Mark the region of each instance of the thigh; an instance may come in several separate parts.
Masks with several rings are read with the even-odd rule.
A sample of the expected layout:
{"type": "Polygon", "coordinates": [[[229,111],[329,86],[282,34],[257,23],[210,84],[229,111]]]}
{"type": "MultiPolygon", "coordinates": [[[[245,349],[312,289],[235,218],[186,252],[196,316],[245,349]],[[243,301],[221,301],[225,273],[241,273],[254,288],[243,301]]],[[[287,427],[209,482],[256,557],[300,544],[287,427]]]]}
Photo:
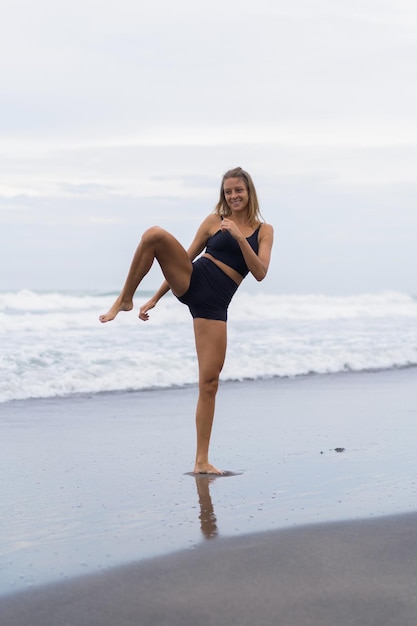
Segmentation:
{"type": "Polygon", "coordinates": [[[156,258],[167,281],[174,295],[180,296],[186,292],[189,288],[192,271],[192,263],[185,249],[175,237],[165,230],[157,228],[155,233],[156,239],[156,258]]]}
{"type": "Polygon", "coordinates": [[[225,321],[196,318],[194,321],[194,330],[199,369],[200,380],[209,380],[218,377],[223,367],[226,353],[227,339],[227,325],[225,321]]]}

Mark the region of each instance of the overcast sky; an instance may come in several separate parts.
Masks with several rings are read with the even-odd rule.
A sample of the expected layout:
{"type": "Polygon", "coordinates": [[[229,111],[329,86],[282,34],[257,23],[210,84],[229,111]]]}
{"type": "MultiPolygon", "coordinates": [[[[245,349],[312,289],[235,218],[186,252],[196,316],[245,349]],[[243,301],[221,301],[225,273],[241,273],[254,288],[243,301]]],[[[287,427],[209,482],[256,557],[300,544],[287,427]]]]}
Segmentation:
{"type": "MultiPolygon", "coordinates": [[[[54,0],[1,0],[0,11],[0,289],[73,289],[105,291],[119,288],[142,230],[155,223],[169,228],[187,247],[200,222],[215,207],[222,173],[239,164],[252,174],[260,197],[264,218],[275,226],[276,241],[270,273],[261,286],[249,277],[244,288],[281,293],[350,294],[394,289],[417,295],[417,5],[415,0],[238,0],[214,0],[204,4],[187,0],[75,0],[65,3],[54,0]]],[[[158,288],[161,279],[154,270],[144,286],[158,288]]]]}

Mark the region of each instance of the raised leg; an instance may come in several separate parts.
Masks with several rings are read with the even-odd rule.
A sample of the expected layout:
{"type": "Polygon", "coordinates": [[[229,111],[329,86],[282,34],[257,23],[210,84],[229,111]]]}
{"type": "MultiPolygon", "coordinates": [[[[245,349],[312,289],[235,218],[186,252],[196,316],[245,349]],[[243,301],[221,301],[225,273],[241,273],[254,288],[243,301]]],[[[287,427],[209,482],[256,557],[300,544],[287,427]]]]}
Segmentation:
{"type": "Polygon", "coordinates": [[[225,359],[227,339],[227,325],[222,321],[197,318],[194,321],[194,330],[199,369],[199,394],[196,412],[196,424],[197,446],[194,473],[222,474],[223,472],[210,464],[208,455],[215,408],[215,400],[219,382],[219,378],[225,359]]]}
{"type": "Polygon", "coordinates": [[[171,289],[175,295],[181,295],[188,290],[192,269],[192,264],[185,249],[170,233],[156,226],[149,229],[144,233],[135,253],[122,291],[107,313],[99,317],[100,321],[104,323],[113,320],[120,311],[130,311],[133,307],[133,296],[140,283],[152,267],[153,262],[156,258],[171,289]]]}

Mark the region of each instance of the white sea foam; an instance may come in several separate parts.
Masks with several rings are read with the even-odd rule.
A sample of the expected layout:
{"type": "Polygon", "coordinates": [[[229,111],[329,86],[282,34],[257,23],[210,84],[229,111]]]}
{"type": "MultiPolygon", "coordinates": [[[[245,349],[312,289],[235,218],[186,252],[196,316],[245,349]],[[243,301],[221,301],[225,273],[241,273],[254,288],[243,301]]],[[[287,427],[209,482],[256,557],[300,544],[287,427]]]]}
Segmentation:
{"type": "MultiPolygon", "coordinates": [[[[140,322],[135,313],[120,314],[114,322],[103,325],[98,322],[98,315],[107,310],[115,295],[40,293],[22,291],[0,294],[0,401],[81,393],[187,385],[197,383],[197,370],[192,326],[187,308],[170,295],[166,296],[151,313],[151,320],[146,323],[140,322]]],[[[417,365],[417,301],[406,294],[391,292],[343,297],[332,297],[317,295],[254,295],[238,291],[229,309],[228,355],[222,376],[224,380],[298,375],[310,373],[332,373],[347,370],[369,370],[417,365]]],[[[136,309],[148,296],[135,300],[136,309]]]]}

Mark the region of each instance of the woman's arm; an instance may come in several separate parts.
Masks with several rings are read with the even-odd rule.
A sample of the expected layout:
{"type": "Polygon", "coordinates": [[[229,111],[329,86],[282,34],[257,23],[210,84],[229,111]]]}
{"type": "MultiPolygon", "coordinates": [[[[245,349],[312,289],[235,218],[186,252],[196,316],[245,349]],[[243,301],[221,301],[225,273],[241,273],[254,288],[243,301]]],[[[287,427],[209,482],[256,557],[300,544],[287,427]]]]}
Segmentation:
{"type": "Polygon", "coordinates": [[[239,228],[236,223],[229,219],[225,218],[222,223],[222,229],[228,230],[231,235],[235,238],[241,249],[245,261],[249,270],[257,281],[262,281],[265,277],[269,267],[273,242],[274,231],[271,225],[263,223],[260,228],[258,242],[258,254],[256,254],[239,228]]]}
{"type": "Polygon", "coordinates": [[[187,254],[192,262],[205,248],[207,243],[208,238],[218,229],[221,223],[220,217],[214,214],[210,214],[202,223],[198,229],[194,238],[190,246],[187,251],[187,254]]]}

